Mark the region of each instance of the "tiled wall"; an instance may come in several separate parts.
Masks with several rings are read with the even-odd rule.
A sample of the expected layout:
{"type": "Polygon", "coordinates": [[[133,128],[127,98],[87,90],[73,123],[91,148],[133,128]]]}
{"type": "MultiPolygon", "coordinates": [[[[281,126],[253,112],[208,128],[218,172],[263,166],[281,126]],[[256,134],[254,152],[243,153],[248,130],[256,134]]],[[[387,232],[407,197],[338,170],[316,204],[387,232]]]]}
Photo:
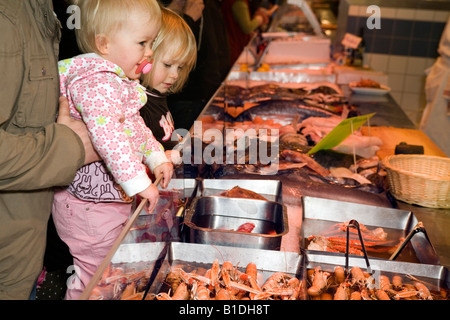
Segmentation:
{"type": "Polygon", "coordinates": [[[383,54],[409,56],[429,57],[436,58],[438,45],[443,30],[449,13],[448,11],[380,7],[380,29],[368,29],[366,25],[367,17],[367,6],[350,6],[348,13],[347,33],[359,34],[360,27],[364,29],[364,37],[367,52],[383,54]]]}
{"type": "Polygon", "coordinates": [[[418,125],[426,103],[424,90],[426,75],[425,70],[432,66],[438,56],[437,50],[440,38],[449,14],[450,10],[439,10],[408,8],[380,7],[380,29],[369,30],[366,25],[367,17],[371,15],[367,11],[367,5],[352,5],[350,0],[348,5],[340,8],[339,15],[341,15],[341,9],[345,9],[344,15],[347,16],[344,31],[358,35],[361,28],[364,28],[364,40],[366,44],[366,62],[373,70],[387,73],[392,96],[414,123],[418,125]]]}

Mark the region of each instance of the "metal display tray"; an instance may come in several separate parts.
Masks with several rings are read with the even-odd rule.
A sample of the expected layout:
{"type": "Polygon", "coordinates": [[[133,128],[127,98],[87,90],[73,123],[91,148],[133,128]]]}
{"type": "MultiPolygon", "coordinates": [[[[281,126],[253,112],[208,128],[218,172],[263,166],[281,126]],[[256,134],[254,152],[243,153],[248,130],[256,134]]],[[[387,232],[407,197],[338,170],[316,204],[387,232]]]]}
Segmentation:
{"type": "Polygon", "coordinates": [[[255,184],[255,180],[235,179],[205,179],[197,182],[202,184],[197,195],[204,196],[208,196],[217,195],[222,192],[231,189],[236,186],[245,189],[252,191],[266,198],[267,200],[282,203],[282,185],[280,181],[274,180],[259,180],[255,184]]]}
{"type": "MultiPolygon", "coordinates": [[[[233,265],[244,272],[246,267],[251,262],[255,264],[259,274],[258,283],[262,286],[269,276],[276,272],[283,272],[293,276],[298,276],[298,271],[301,270],[301,257],[298,253],[246,248],[241,248],[237,249],[232,247],[201,244],[175,242],[170,244],[166,259],[163,262],[155,279],[148,292],[155,294],[161,292],[165,279],[172,266],[202,266],[207,269],[211,267],[214,260],[218,259],[220,264],[226,261],[230,261],[233,265]]],[[[149,246],[135,248],[131,247],[122,249],[129,251],[132,250],[159,252],[160,247],[157,243],[154,250],[150,244],[141,244],[149,246]]]]}
{"type": "MultiPolygon", "coordinates": [[[[301,248],[305,248],[307,238],[313,235],[319,235],[330,226],[333,224],[356,220],[359,224],[363,224],[369,228],[380,227],[386,230],[387,233],[392,232],[400,237],[407,237],[419,222],[412,212],[408,211],[354,203],[306,196],[302,198],[303,212],[303,216],[301,236],[301,248]]],[[[419,232],[414,234],[405,248],[398,256],[395,260],[415,263],[440,264],[438,256],[426,233],[419,232]]],[[[390,259],[390,253],[384,256],[367,252],[368,255],[375,258],[390,259]]],[[[345,240],[346,233],[342,231],[342,236],[345,240]]]]}
{"type": "MultiPolygon", "coordinates": [[[[258,270],[258,282],[261,286],[274,272],[283,272],[296,277],[303,282],[307,278],[307,270],[320,266],[323,271],[332,272],[336,266],[346,266],[350,269],[355,266],[359,267],[363,270],[367,271],[367,263],[364,258],[349,256],[347,266],[345,256],[316,253],[299,254],[294,252],[282,252],[278,251],[247,248],[241,248],[237,249],[232,247],[190,243],[174,242],[169,243],[161,242],[154,243],[121,244],[111,259],[111,264],[120,266],[127,265],[130,270],[135,266],[145,265],[153,267],[152,276],[155,275],[147,292],[151,295],[155,295],[167,289],[165,281],[167,275],[173,267],[180,267],[187,270],[191,268],[200,268],[209,269],[216,258],[221,266],[225,261],[229,261],[242,272],[250,262],[254,263],[258,270]],[[158,267],[154,267],[156,261],[159,261],[158,267]]],[[[433,286],[447,290],[450,286],[449,270],[443,266],[402,262],[376,259],[370,261],[371,273],[376,281],[378,275],[399,275],[403,276],[410,275],[433,286]]]]}
{"type": "Polygon", "coordinates": [[[189,230],[191,243],[212,244],[217,245],[274,250],[279,250],[282,236],[288,233],[288,223],[287,210],[285,206],[277,202],[260,200],[211,196],[207,197],[197,197],[192,203],[185,217],[185,223],[189,230]],[[255,226],[251,233],[247,232],[236,231],[243,223],[253,223],[255,226]]]}
{"type": "MultiPolygon", "coordinates": [[[[369,262],[372,275],[376,282],[375,285],[378,285],[378,275],[385,275],[390,276],[395,275],[399,275],[403,277],[410,275],[435,287],[442,288],[448,290],[450,287],[450,275],[447,267],[439,265],[412,263],[378,259],[370,259],[369,262]]],[[[339,266],[345,268],[346,260],[344,256],[333,254],[317,254],[309,252],[301,257],[307,259],[301,262],[305,269],[301,276],[305,277],[306,271],[315,267],[320,266],[323,271],[334,272],[334,267],[339,266]]],[[[367,265],[366,260],[362,257],[348,256],[348,270],[355,266],[360,268],[364,271],[367,271],[367,265]]]]}
{"type": "Polygon", "coordinates": [[[169,240],[176,241],[180,240],[179,228],[176,216],[178,209],[178,200],[184,199],[191,196],[195,189],[196,179],[181,179],[173,178],[165,190],[161,186],[157,186],[160,192],[160,198],[153,213],[149,214],[143,209],[141,211],[134,224],[130,229],[122,243],[136,243],[149,241],[154,242],[165,241],[169,240]]]}

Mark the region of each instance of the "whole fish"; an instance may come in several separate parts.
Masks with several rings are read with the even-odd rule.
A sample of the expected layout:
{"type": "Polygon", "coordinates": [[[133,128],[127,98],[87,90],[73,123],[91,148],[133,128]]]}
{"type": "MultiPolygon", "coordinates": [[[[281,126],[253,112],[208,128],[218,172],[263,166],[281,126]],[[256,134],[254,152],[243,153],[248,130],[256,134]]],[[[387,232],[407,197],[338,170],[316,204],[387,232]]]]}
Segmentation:
{"type": "Polygon", "coordinates": [[[243,112],[248,113],[252,115],[252,116],[271,115],[275,120],[277,115],[299,115],[299,121],[303,120],[310,117],[327,117],[336,116],[336,114],[328,110],[319,107],[307,106],[297,102],[297,101],[278,99],[272,99],[260,103],[243,112]]]}

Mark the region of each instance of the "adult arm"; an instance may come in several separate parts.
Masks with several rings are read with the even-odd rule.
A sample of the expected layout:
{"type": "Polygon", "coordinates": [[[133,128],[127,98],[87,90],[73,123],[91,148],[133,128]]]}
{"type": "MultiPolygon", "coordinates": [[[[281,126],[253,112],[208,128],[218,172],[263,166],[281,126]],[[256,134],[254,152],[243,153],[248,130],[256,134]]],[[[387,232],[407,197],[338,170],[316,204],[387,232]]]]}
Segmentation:
{"type": "Polygon", "coordinates": [[[46,126],[36,133],[13,134],[0,129],[0,190],[5,191],[34,190],[67,185],[73,180],[77,169],[83,165],[85,157],[81,141],[75,133],[66,126],[54,123],[46,126]]]}
{"type": "Polygon", "coordinates": [[[232,7],[232,13],[235,20],[238,24],[241,29],[245,34],[249,34],[256,30],[263,22],[262,16],[257,15],[252,19],[250,16],[250,12],[247,4],[243,1],[235,1],[232,7]]]}
{"type": "Polygon", "coordinates": [[[79,137],[84,147],[84,155],[85,153],[84,163],[85,165],[96,161],[100,161],[101,159],[94,147],[91,141],[86,125],[81,120],[77,120],[70,117],[69,103],[66,97],[62,96],[59,99],[59,110],[58,114],[57,123],[65,125],[74,131],[79,137]]]}

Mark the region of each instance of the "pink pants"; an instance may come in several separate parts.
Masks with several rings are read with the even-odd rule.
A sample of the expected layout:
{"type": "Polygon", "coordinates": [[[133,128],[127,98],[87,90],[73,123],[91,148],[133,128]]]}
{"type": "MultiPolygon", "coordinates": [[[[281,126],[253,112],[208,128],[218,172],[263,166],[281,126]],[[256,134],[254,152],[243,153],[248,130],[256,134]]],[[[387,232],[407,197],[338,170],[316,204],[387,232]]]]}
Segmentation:
{"type": "Polygon", "coordinates": [[[131,215],[131,204],[115,203],[98,203],[82,201],[64,190],[55,192],[52,215],[59,236],[68,246],[73,257],[74,263],[72,270],[68,269],[68,273],[73,273],[67,282],[68,287],[65,298],[69,300],[78,299],[101,263],[106,256],[131,215]]]}

